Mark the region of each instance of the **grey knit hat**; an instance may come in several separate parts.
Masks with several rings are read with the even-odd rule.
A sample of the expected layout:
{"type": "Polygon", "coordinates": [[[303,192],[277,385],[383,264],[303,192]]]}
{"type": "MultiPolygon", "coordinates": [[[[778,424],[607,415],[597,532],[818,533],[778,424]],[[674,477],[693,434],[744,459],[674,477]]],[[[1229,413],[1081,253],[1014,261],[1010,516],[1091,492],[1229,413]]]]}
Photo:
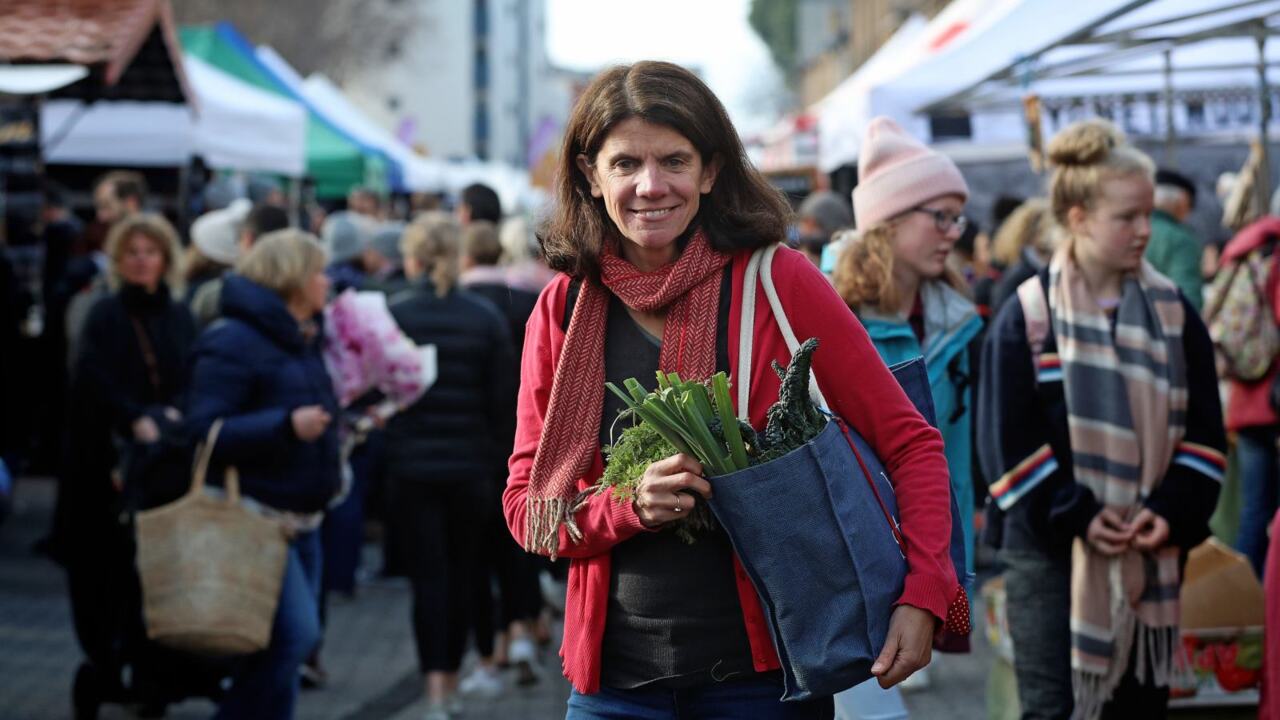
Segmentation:
{"type": "Polygon", "coordinates": [[[395,263],[402,262],[400,243],[406,224],[402,222],[385,222],[378,227],[373,236],[371,242],[372,248],[389,260],[395,263]]]}
{"type": "Polygon", "coordinates": [[[853,225],[853,217],[850,205],[842,198],[834,192],[827,190],[820,190],[812,193],[803,200],[797,211],[797,216],[801,219],[812,219],[821,228],[828,239],[837,231],[853,225]]]}
{"type": "Polygon", "coordinates": [[[369,221],[347,211],[339,211],[328,216],[321,227],[322,242],[329,256],[330,262],[336,264],[349,261],[360,255],[368,245],[373,235],[373,229],[369,221]]]}

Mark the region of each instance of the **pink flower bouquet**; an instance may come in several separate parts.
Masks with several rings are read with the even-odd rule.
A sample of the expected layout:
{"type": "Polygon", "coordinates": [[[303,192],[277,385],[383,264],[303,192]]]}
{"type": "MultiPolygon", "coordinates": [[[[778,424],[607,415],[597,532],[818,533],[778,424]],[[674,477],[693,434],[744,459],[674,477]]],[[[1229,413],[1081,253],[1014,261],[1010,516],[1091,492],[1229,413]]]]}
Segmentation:
{"type": "Polygon", "coordinates": [[[324,356],[340,405],[345,408],[370,390],[377,389],[385,395],[391,411],[405,408],[418,400],[434,383],[437,373],[435,347],[431,345],[419,347],[399,328],[387,307],[385,295],[377,292],[359,292],[349,289],[337,297],[325,310],[325,326],[326,338],[324,356]]]}

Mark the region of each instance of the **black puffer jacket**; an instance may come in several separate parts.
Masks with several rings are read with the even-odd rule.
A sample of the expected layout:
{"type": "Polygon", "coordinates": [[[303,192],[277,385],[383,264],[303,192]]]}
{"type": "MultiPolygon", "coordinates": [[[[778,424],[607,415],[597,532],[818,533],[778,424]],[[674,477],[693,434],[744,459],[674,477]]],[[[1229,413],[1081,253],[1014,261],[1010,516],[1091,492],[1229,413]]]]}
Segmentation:
{"type": "Polygon", "coordinates": [[[386,461],[392,482],[414,481],[439,483],[489,480],[505,472],[514,422],[514,389],[516,360],[507,321],[490,302],[465,290],[454,289],[441,299],[429,281],[417,280],[405,291],[390,299],[389,309],[402,330],[418,344],[433,344],[437,347],[438,376],[434,385],[419,401],[393,418],[388,427],[386,461]]]}

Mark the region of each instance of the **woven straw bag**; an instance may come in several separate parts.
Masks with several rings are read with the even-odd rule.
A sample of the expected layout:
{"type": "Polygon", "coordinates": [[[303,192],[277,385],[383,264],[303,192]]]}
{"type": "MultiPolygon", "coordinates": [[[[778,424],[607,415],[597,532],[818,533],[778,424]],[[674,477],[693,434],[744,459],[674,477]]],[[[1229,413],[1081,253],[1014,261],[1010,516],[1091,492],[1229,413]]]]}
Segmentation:
{"type": "Polygon", "coordinates": [[[222,421],[213,424],[205,443],[198,447],[190,491],[174,503],[138,513],[136,520],[138,569],[141,580],[147,637],[163,645],[207,656],[233,656],[261,651],[268,646],[283,579],[288,550],[287,532],[281,523],[241,505],[237,471],[227,468],[224,481],[225,498],[205,493],[205,476],[222,421]]]}

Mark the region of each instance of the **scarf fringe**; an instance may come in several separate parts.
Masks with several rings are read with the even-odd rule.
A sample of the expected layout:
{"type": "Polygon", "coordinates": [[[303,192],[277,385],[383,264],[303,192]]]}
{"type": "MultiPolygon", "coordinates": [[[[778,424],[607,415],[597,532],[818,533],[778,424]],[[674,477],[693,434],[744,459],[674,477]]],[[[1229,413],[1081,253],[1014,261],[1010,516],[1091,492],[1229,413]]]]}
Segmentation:
{"type": "Polygon", "coordinates": [[[526,503],[526,527],[524,545],[526,551],[547,556],[553,561],[558,560],[559,550],[559,529],[563,525],[570,541],[574,544],[580,544],[584,537],[575,520],[575,514],[585,507],[594,493],[594,489],[587,489],[571,499],[561,498],[529,498],[526,503]]]}
{"type": "Polygon", "coordinates": [[[1120,683],[1129,665],[1130,654],[1136,649],[1133,668],[1136,680],[1141,684],[1149,684],[1159,687],[1168,687],[1185,677],[1190,669],[1182,649],[1178,627],[1151,627],[1139,622],[1134,622],[1134,615],[1130,612],[1130,628],[1126,635],[1117,637],[1115,655],[1107,673],[1101,674],[1075,669],[1072,674],[1074,701],[1072,720],[1096,720],[1120,683]],[[1128,637],[1122,643],[1120,637],[1128,637]]]}

